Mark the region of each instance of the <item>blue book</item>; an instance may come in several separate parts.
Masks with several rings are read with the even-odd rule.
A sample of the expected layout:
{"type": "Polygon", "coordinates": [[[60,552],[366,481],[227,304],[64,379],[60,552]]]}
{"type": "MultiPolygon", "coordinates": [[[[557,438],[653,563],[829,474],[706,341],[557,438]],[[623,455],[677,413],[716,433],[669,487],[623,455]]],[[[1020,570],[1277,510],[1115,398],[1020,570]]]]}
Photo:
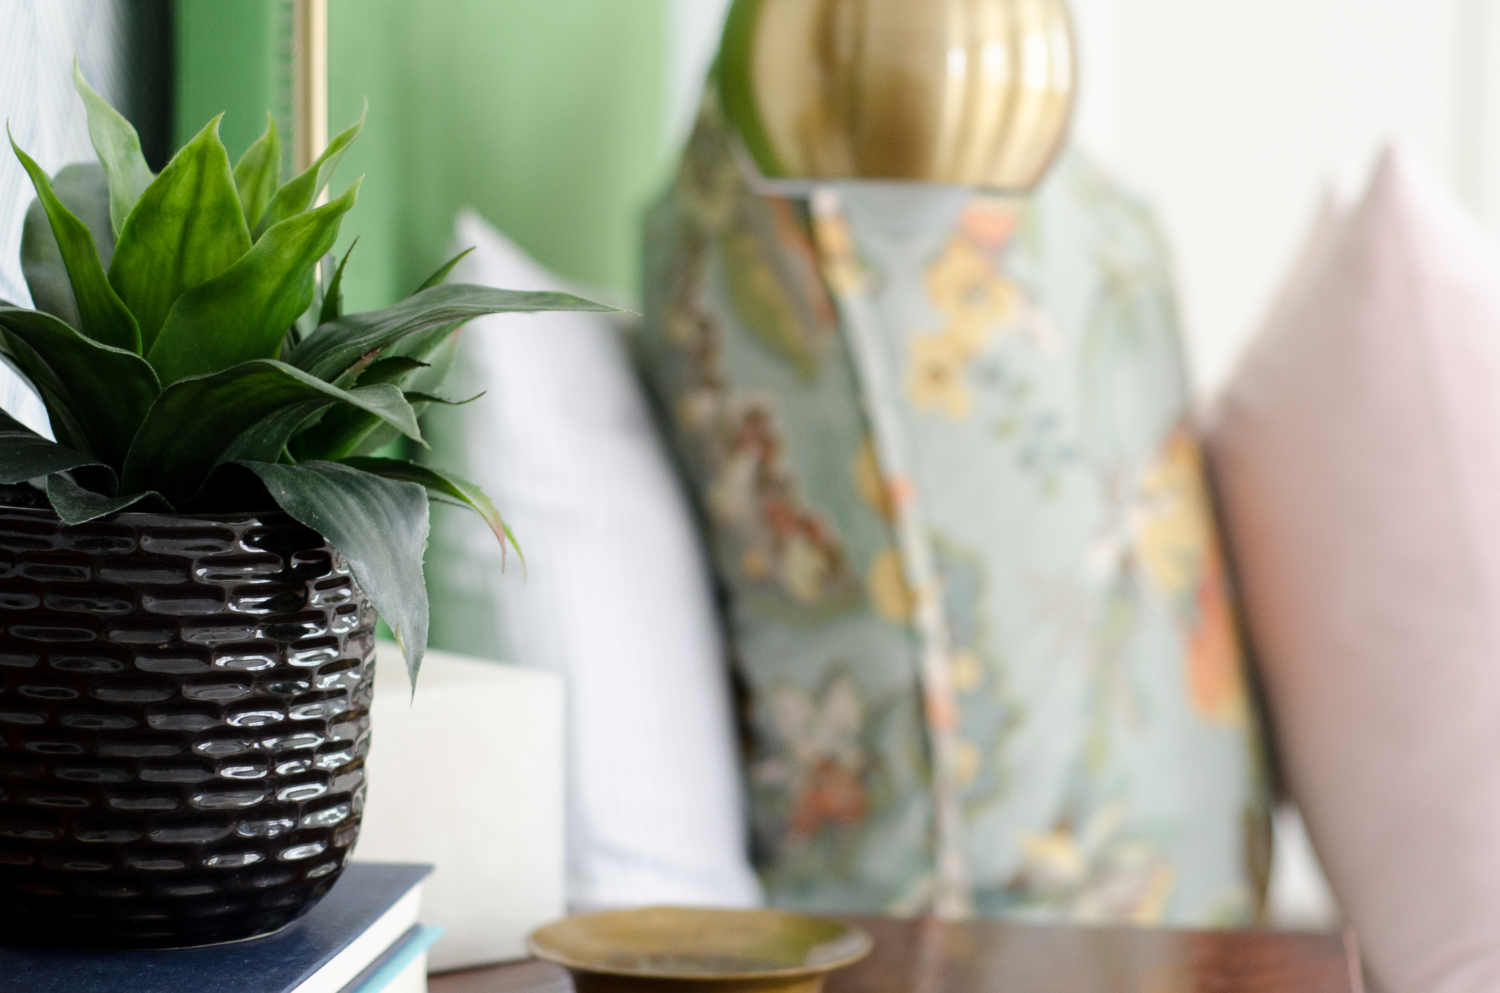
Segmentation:
{"type": "Polygon", "coordinates": [[[306,915],[274,935],[233,943],[189,949],[139,951],[71,950],[0,945],[0,993],[339,993],[379,989],[380,959],[393,960],[410,951],[414,944],[434,940],[435,934],[414,929],[420,904],[422,880],[431,872],[431,866],[353,862],[328,894],[306,915]]]}

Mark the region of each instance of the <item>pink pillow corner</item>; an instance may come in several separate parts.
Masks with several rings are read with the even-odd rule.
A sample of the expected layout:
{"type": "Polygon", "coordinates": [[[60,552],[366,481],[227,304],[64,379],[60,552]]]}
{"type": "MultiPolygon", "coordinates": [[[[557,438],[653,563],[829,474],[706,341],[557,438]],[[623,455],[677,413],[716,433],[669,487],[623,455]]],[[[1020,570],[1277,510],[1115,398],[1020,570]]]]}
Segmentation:
{"type": "Polygon", "coordinates": [[[1390,993],[1441,993],[1500,988],[1500,630],[1500,257],[1482,229],[1424,169],[1399,151],[1385,154],[1362,201],[1346,218],[1321,218],[1284,292],[1207,421],[1207,449],[1283,764],[1339,901],[1358,931],[1374,975],[1390,993]]]}

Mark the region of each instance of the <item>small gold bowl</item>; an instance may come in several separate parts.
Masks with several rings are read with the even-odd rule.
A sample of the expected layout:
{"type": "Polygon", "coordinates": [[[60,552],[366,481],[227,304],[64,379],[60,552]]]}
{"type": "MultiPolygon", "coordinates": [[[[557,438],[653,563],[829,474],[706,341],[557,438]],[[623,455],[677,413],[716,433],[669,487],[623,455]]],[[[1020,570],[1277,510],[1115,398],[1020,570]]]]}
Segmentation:
{"type": "Polygon", "coordinates": [[[573,916],[539,928],[528,937],[527,946],[536,957],[563,965],[571,972],[578,993],[819,993],[829,972],[856,962],[870,952],[873,942],[865,932],[840,922],[771,909],[739,910],[655,907],[573,916]]]}

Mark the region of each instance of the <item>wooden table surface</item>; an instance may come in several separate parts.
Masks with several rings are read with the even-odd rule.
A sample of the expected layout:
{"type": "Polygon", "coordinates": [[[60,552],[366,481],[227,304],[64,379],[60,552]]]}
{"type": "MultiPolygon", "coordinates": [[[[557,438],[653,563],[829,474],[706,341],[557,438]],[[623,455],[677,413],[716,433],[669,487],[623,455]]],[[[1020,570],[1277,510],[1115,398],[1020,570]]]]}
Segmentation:
{"type": "MultiPolygon", "coordinates": [[[[992,921],[947,922],[844,917],[871,933],[876,946],[869,958],[830,977],[826,993],[1222,993],[1362,993],[1354,942],[1338,935],[1294,934],[1263,931],[1174,931],[1150,929],[1029,926],[992,921]]],[[[572,986],[564,969],[545,963],[529,961],[430,977],[429,993],[571,993],[572,986]]]]}

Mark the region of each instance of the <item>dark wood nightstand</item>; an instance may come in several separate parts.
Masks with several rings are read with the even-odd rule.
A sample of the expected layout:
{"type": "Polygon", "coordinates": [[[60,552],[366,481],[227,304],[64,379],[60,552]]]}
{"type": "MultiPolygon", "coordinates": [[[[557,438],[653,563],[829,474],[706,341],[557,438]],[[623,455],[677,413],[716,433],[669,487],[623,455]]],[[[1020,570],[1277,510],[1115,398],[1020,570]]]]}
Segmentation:
{"type": "MultiPolygon", "coordinates": [[[[1352,936],[1258,931],[1177,931],[1142,928],[1035,926],[989,921],[949,922],[846,917],[876,938],[875,950],[867,959],[830,977],[826,993],[1353,993],[1362,993],[1358,955],[1352,936]]],[[[527,961],[430,977],[430,993],[572,993],[566,971],[546,963],[527,961]]]]}

